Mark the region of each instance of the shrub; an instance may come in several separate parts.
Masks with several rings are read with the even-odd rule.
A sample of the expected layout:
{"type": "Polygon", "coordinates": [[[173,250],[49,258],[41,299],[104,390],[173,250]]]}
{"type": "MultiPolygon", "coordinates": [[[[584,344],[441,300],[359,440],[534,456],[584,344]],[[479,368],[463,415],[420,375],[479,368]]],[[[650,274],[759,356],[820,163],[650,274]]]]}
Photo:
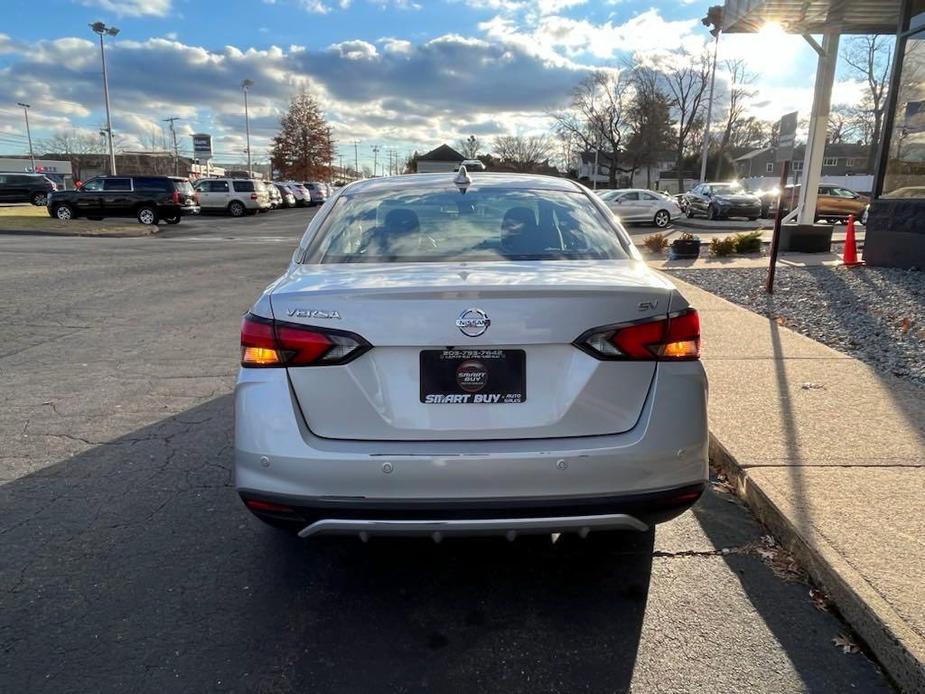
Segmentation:
{"type": "Polygon", "coordinates": [[[722,257],[729,255],[735,251],[736,241],[734,237],[728,237],[724,238],[712,238],[710,245],[710,251],[713,256],[722,257]]]}
{"type": "Polygon", "coordinates": [[[692,241],[699,240],[694,234],[687,232],[680,234],[677,240],[684,241],[692,241]]]}
{"type": "Polygon", "coordinates": [[[761,235],[763,234],[759,231],[738,234],[733,238],[734,246],[735,253],[757,253],[761,252],[762,246],[761,235]]]}
{"type": "Polygon", "coordinates": [[[655,233],[645,238],[643,242],[646,249],[652,253],[663,253],[668,244],[667,237],[661,233],[655,233]]]}

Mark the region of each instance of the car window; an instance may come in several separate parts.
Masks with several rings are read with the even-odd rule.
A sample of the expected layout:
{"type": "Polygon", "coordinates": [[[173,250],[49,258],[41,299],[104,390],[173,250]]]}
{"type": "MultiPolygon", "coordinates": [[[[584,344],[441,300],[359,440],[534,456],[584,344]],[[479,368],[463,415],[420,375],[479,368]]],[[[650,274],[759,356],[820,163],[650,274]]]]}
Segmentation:
{"type": "Polygon", "coordinates": [[[99,191],[103,191],[103,181],[100,179],[92,179],[83,184],[83,190],[91,192],[99,191]]]}
{"type": "Polygon", "coordinates": [[[237,180],[233,182],[233,188],[235,192],[255,192],[254,182],[249,180],[237,180]]]}
{"type": "Polygon", "coordinates": [[[131,179],[127,178],[109,178],[104,180],[103,187],[103,191],[132,191],[132,186],[131,179]]]}
{"type": "Polygon", "coordinates": [[[309,263],[360,263],[531,260],[627,258],[627,254],[614,230],[584,194],[555,191],[489,189],[470,191],[464,196],[456,191],[399,191],[340,196],[303,257],[309,263]]]}
{"type": "Polygon", "coordinates": [[[641,200],[652,201],[660,201],[660,197],[656,195],[646,192],[639,192],[639,196],[641,200]]]}
{"type": "Polygon", "coordinates": [[[853,192],[843,188],[835,187],[832,190],[832,194],[836,196],[844,198],[852,199],[856,196],[853,192]]]}
{"type": "Polygon", "coordinates": [[[7,177],[1,174],[0,175],[0,184],[5,184],[7,181],[7,177]]]}
{"type": "Polygon", "coordinates": [[[135,177],[134,182],[135,189],[156,190],[165,192],[169,192],[172,190],[169,180],[164,178],[146,177],[135,177]]]}
{"type": "Polygon", "coordinates": [[[640,198],[639,192],[632,191],[623,194],[616,199],[624,201],[638,201],[640,198]]]}
{"type": "Polygon", "coordinates": [[[225,193],[229,192],[229,185],[227,181],[211,181],[207,192],[225,193]]]}
{"type": "Polygon", "coordinates": [[[185,179],[169,179],[169,183],[173,184],[174,189],[182,195],[187,196],[192,195],[194,191],[191,182],[185,179]]]}
{"type": "Polygon", "coordinates": [[[712,192],[717,195],[725,195],[740,194],[745,192],[743,187],[741,185],[732,183],[723,183],[721,184],[712,184],[710,187],[712,192]]]}

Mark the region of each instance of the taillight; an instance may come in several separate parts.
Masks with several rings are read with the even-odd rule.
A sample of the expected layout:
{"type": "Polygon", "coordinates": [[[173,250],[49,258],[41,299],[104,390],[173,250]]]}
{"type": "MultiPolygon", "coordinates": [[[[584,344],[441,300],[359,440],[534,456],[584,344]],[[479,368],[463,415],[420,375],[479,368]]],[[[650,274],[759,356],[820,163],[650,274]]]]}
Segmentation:
{"type": "Polygon", "coordinates": [[[258,194],[257,193],[253,193],[250,195],[250,199],[255,200],[259,199],[258,198],[258,194]]]}
{"type": "Polygon", "coordinates": [[[173,203],[176,204],[181,204],[181,196],[179,191],[175,190],[172,193],[171,198],[173,203]]]}
{"type": "Polygon", "coordinates": [[[265,368],[269,367],[314,366],[344,364],[359,356],[372,347],[362,337],[347,332],[276,321],[247,313],[242,323],[241,334],[241,365],[245,367],[265,368]]]}
{"type": "Polygon", "coordinates": [[[577,347],[598,358],[612,360],[645,360],[649,361],[690,360],[700,358],[700,320],[696,310],[688,309],[667,317],[621,325],[602,327],[585,333],[574,343],[577,347]]]}

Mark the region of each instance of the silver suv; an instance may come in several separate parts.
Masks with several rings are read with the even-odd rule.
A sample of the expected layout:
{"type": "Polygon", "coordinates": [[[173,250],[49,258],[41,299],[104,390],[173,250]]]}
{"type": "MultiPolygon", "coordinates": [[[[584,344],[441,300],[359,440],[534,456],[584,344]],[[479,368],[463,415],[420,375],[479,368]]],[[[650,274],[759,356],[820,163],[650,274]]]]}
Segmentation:
{"type": "Polygon", "coordinates": [[[210,178],[197,181],[195,187],[199,194],[201,211],[226,211],[233,216],[238,217],[271,209],[270,198],[265,183],[255,179],[210,178]]]}

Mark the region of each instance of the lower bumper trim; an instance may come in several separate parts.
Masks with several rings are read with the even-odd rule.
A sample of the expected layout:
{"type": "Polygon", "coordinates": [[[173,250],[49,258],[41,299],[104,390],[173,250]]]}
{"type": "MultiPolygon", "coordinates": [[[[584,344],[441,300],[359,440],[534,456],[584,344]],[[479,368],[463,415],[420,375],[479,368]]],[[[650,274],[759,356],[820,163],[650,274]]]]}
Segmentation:
{"type": "Polygon", "coordinates": [[[431,536],[437,543],[445,536],[456,535],[502,535],[513,541],[519,534],[537,534],[575,532],[583,537],[593,530],[634,530],[643,532],[649,529],[648,525],[635,517],[625,514],[608,514],[604,515],[533,518],[507,518],[452,520],[323,519],[306,526],[298,534],[301,538],[336,534],[359,535],[364,541],[371,535],[431,536]]]}

